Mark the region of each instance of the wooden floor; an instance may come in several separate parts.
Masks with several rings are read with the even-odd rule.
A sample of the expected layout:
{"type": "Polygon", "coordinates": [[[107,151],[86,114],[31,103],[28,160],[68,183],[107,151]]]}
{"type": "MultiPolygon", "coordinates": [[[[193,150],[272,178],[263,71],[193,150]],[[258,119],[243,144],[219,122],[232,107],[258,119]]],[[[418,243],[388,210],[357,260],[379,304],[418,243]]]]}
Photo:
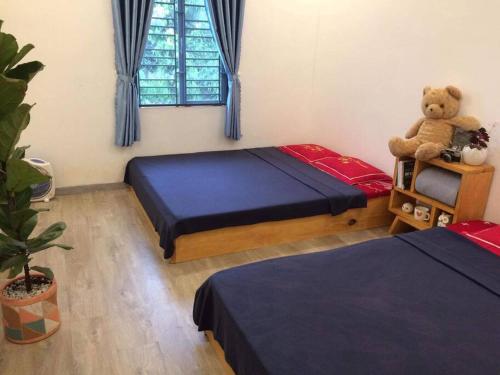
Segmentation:
{"type": "Polygon", "coordinates": [[[333,248],[386,235],[386,229],[371,230],[239,253],[172,265],[162,259],[162,251],[157,244],[158,238],[143,215],[139,214],[130,192],[125,189],[62,196],[48,204],[51,210],[40,217],[42,225],[62,219],[69,225],[63,241],[74,246],[75,250],[69,252],[53,249],[35,257],[34,263],[52,266],[59,284],[59,299],[63,322],[60,331],[50,338],[40,343],[24,346],[10,344],[0,337],[0,371],[2,375],[27,374],[40,375],[103,374],[183,374],[222,374],[223,370],[213,350],[202,333],[198,333],[192,319],[192,305],[195,291],[207,277],[217,271],[234,266],[265,259],[333,248]]]}

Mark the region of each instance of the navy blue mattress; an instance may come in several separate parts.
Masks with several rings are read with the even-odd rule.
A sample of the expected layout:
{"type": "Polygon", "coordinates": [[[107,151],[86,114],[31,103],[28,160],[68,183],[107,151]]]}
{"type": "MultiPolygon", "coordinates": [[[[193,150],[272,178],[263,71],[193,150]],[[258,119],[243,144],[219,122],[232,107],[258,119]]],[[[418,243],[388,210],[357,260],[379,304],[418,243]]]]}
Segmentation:
{"type": "Polygon", "coordinates": [[[476,374],[487,375],[500,374],[500,259],[459,235],[441,228],[411,233],[391,238],[374,240],[337,250],[277,259],[242,266],[214,274],[197,291],[194,306],[194,320],[200,330],[211,330],[225,351],[226,359],[238,375],[373,374],[476,374]]]}
{"type": "Polygon", "coordinates": [[[251,224],[267,221],[290,219],[330,213],[335,216],[351,208],[366,207],[367,201],[363,192],[274,148],[253,149],[133,158],[127,165],[124,181],[132,186],[160,237],[160,244],[165,251],[166,259],[174,254],[174,239],[181,235],[231,226],[251,224]]]}

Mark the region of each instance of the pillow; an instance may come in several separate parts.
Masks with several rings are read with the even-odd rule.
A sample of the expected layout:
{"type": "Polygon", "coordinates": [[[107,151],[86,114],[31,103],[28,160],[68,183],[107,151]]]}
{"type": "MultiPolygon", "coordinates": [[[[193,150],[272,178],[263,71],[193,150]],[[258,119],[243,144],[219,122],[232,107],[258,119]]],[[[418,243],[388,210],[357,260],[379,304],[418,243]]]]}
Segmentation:
{"type": "Polygon", "coordinates": [[[475,233],[466,233],[465,236],[481,246],[485,249],[490,251],[500,257],[500,224],[495,226],[475,233]]]}
{"type": "Polygon", "coordinates": [[[480,220],[471,220],[452,224],[447,226],[446,228],[460,234],[467,234],[465,233],[474,234],[481,231],[487,229],[492,228],[497,226],[497,224],[491,222],[480,220]]]}
{"type": "Polygon", "coordinates": [[[392,188],[392,181],[369,181],[367,182],[363,182],[355,185],[355,187],[363,191],[366,195],[368,199],[373,198],[390,195],[392,188]]]}
{"type": "Polygon", "coordinates": [[[314,144],[299,144],[297,145],[291,145],[283,146],[279,147],[279,150],[290,155],[307,163],[310,163],[322,159],[326,157],[335,157],[340,156],[340,154],[318,145],[314,144]]]}
{"type": "Polygon", "coordinates": [[[317,168],[351,185],[364,182],[373,181],[392,181],[392,178],[379,169],[359,159],[345,156],[341,156],[337,157],[330,157],[311,163],[317,168]]]}

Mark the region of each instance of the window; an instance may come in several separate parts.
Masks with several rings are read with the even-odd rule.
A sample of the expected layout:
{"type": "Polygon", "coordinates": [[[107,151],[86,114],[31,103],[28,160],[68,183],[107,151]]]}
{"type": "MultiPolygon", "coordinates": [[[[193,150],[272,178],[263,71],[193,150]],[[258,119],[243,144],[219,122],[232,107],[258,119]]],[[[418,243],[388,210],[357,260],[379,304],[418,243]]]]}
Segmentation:
{"type": "Polygon", "coordinates": [[[204,0],[155,0],[150,29],[138,79],[140,106],[159,105],[186,105],[209,104],[225,104],[227,91],[227,80],[215,41],[212,34],[207,16],[204,0]]]}

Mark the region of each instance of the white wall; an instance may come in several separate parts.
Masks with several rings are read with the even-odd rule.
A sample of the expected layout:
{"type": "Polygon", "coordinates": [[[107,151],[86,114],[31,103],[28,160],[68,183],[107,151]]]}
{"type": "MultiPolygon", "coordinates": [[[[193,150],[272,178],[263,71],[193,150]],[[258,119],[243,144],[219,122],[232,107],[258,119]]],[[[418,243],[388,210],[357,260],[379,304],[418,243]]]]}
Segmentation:
{"type": "MultiPolygon", "coordinates": [[[[403,135],[408,127],[421,117],[420,106],[422,88],[426,85],[443,86],[454,84],[461,88],[465,96],[462,113],[478,117],[486,127],[500,120],[499,94],[500,40],[500,3],[496,0],[483,0],[476,2],[465,0],[377,0],[337,0],[323,2],[318,28],[315,84],[313,98],[313,123],[320,128],[315,133],[317,142],[326,143],[342,152],[362,157],[387,171],[392,171],[393,159],[387,149],[387,139],[394,135],[403,135]]],[[[486,217],[500,223],[500,123],[494,132],[488,160],[498,169],[490,196],[486,217]]]]}
{"type": "Polygon", "coordinates": [[[38,1],[26,0],[0,0],[0,18],[5,19],[3,30],[14,34],[21,43],[34,43],[36,48],[29,57],[40,59],[47,67],[31,84],[27,102],[38,102],[32,113],[32,122],[21,141],[32,145],[30,153],[50,160],[54,164],[57,186],[67,186],[122,181],[125,163],[133,156],[261,146],[299,142],[307,138],[310,128],[313,56],[306,51],[297,54],[297,46],[313,46],[315,34],[313,11],[307,9],[305,0],[266,0],[266,12],[262,12],[263,2],[247,1],[240,77],[243,86],[242,105],[243,139],[239,142],[230,141],[223,136],[224,107],[156,108],[141,109],[142,127],[142,140],[130,148],[123,149],[114,146],[114,101],[115,81],[113,31],[110,0],[71,1],[65,0],[38,1]],[[305,28],[296,28],[299,23],[305,28]]]}
{"type": "MultiPolygon", "coordinates": [[[[154,108],[142,109],[142,140],[131,148],[121,149],[113,145],[114,114],[113,109],[115,76],[110,1],[96,0],[75,1],[55,0],[41,2],[29,0],[0,0],[0,18],[5,19],[4,30],[14,33],[21,43],[33,42],[37,47],[31,56],[42,60],[48,66],[31,84],[28,100],[37,102],[31,124],[22,141],[33,145],[31,153],[53,161],[59,186],[67,186],[121,181],[126,161],[135,155],[174,153],[316,141],[346,153],[363,157],[390,172],[393,160],[385,144],[391,135],[401,135],[421,115],[419,108],[421,89],[428,84],[439,86],[455,84],[464,90],[463,113],[477,116],[487,125],[500,120],[498,101],[498,69],[500,65],[499,24],[500,4],[497,0],[481,0],[480,4],[465,0],[377,0],[247,0],[241,68],[243,87],[242,119],[244,138],[238,143],[223,138],[223,111],[222,107],[154,108]]],[[[500,222],[500,177],[496,176],[486,217],[500,222]]],[[[490,162],[500,169],[500,124],[490,151],[490,162]]]]}

